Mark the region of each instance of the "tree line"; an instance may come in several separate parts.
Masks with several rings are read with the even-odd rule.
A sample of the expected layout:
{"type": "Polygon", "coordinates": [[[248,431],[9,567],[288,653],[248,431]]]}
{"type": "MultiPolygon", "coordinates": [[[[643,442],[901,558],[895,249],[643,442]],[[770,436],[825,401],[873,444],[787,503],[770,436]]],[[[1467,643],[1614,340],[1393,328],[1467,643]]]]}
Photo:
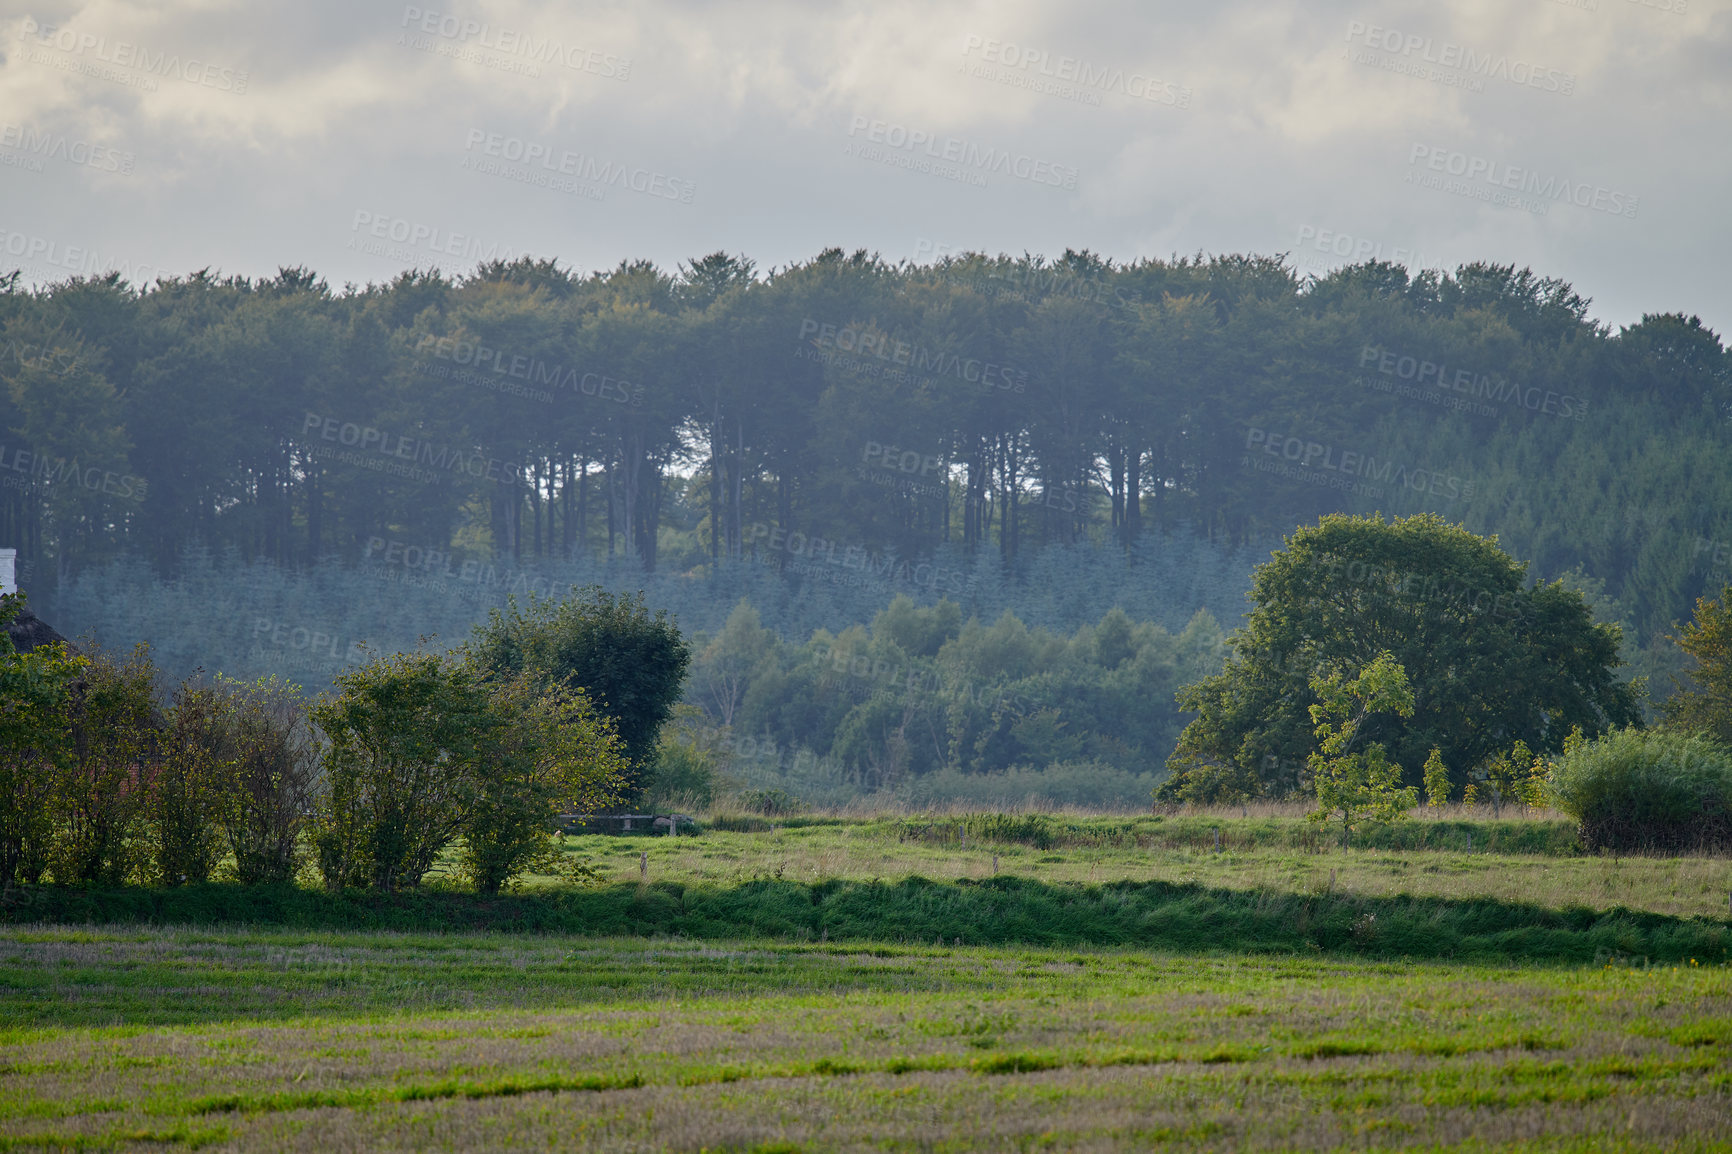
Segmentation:
{"type": "Polygon", "coordinates": [[[305,267],[254,280],[204,271],[134,287],[111,275],[0,293],[0,535],[17,544],[38,588],[128,553],[171,575],[190,544],[298,568],[392,550],[530,563],[585,554],[686,571],[751,557],[784,571],[848,565],[890,571],[947,543],[1012,564],[1048,545],[1122,543],[1182,527],[1225,545],[1258,539],[1331,511],[1438,512],[1501,538],[1548,576],[1581,568],[1646,640],[1667,629],[1714,580],[1732,534],[1727,447],[1728,351],[1695,317],[1663,313],[1611,332],[1567,283],[1506,265],[1472,263],[1445,274],[1372,261],[1305,279],[1279,254],[1116,261],[1070,250],[1057,260],[971,254],[918,266],[833,249],[763,273],[748,258],[716,253],[665,271],[643,260],[582,276],[551,261],[488,262],[461,279],[426,270],[336,291],[305,267]]]}
{"type": "Polygon", "coordinates": [[[1052,800],[1055,788],[1075,803],[1141,806],[1185,723],[1174,694],[1184,685],[1219,668],[1224,647],[1220,628],[1203,610],[1177,633],[1114,609],[1069,634],[1027,625],[1010,611],[987,623],[946,599],[924,607],[900,595],[867,624],[813,632],[803,644],[785,642],[742,600],[721,629],[696,644],[686,698],[694,713],[677,734],[743,783],[779,788],[806,801],[836,804],[858,795],[897,795],[904,801],[941,800],[933,790],[968,785],[957,776],[1004,781],[1007,774],[1040,774],[1023,780],[1023,788],[1052,800]]]}

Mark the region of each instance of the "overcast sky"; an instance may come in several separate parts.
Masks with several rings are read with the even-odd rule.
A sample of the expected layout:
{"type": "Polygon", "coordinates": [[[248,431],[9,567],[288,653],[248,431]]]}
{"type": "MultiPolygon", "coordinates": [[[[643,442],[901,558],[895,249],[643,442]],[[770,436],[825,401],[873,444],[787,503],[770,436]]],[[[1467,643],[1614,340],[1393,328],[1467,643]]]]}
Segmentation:
{"type": "Polygon", "coordinates": [[[1480,0],[1452,4],[1384,3],[584,3],[169,0],[28,6],[3,0],[0,36],[0,268],[22,267],[28,282],[117,268],[137,280],[205,267],[253,276],[304,263],[335,284],[384,280],[411,265],[465,271],[485,255],[550,255],[585,272],[642,257],[666,266],[719,249],[748,254],[763,268],[808,258],[826,246],[873,249],[892,262],[969,249],[1058,255],[1069,245],[1121,259],[1203,252],[1287,252],[1307,272],[1374,255],[1433,268],[1486,258],[1568,279],[1614,326],[1663,310],[1696,313],[1724,335],[1731,329],[1732,5],[1725,0],[1480,0]]]}

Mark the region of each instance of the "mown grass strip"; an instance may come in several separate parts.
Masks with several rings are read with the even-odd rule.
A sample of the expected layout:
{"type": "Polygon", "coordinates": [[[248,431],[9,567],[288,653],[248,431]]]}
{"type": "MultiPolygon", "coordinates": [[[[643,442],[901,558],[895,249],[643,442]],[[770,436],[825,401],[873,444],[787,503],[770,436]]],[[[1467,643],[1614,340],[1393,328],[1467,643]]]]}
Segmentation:
{"type": "Polygon", "coordinates": [[[108,1098],[104,1099],[48,1099],[0,1101],[0,1120],[9,1121],[23,1119],[54,1119],[102,1113],[119,1112],[127,1108],[128,1103],[119,1099],[108,1098]]]}
{"type": "Polygon", "coordinates": [[[0,1136],[0,1151],[19,1150],[114,1150],[128,1144],[144,1143],[183,1146],[188,1149],[196,1149],[229,1141],[233,1135],[227,1126],[193,1127],[183,1123],[170,1128],[158,1130],[138,1128],[111,1131],[103,1134],[57,1133],[0,1136]]]}
{"type": "Polygon", "coordinates": [[[1352,1056],[1370,1056],[1384,1053],[1383,1047],[1370,1042],[1335,1039],[1322,1039],[1291,1047],[1287,1052],[1293,1056],[1308,1059],[1321,1059],[1352,1056]]]}
{"type": "Polygon", "coordinates": [[[546,1076],[535,1078],[507,1078],[484,1082],[449,1080],[428,1084],[339,1090],[315,1090],[258,1094],[235,1094],[204,1096],[178,1104],[164,1103],[152,1108],[152,1113],[184,1113],[194,1115],[226,1113],[256,1114],[323,1108],[349,1109],[398,1102],[511,1097],[534,1093],[593,1092],[636,1088],[646,1084],[640,1074],[625,1075],[546,1076]]]}

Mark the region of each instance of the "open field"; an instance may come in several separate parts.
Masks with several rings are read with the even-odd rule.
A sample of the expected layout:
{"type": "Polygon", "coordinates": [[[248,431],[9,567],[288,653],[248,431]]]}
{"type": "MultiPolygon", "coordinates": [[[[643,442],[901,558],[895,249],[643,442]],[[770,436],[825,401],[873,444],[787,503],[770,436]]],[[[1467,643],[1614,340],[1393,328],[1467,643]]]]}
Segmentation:
{"type": "Polygon", "coordinates": [[[643,852],[648,854],[648,879],[733,884],[760,877],[805,881],[895,879],[916,875],[936,880],[982,879],[998,872],[1055,884],[1127,880],[1300,893],[1336,892],[1532,903],[1550,907],[1626,907],[1681,916],[1727,916],[1732,892],[1732,861],[1715,857],[1593,856],[1576,853],[1573,828],[1566,821],[1421,820],[1390,830],[1368,830],[1343,850],[1335,835],[1296,818],[1181,817],[992,819],[959,814],[953,818],[891,818],[818,824],[760,823],[766,831],[746,834],[712,830],[697,838],[572,838],[573,854],[613,882],[637,881],[643,852]]]}
{"type": "Polygon", "coordinates": [[[45,930],[10,934],[4,946],[10,1009],[96,999],[119,1025],[70,1029],[21,1023],[7,1032],[0,1132],[9,1146],[127,1144],[126,1137],[254,1150],[511,1148],[678,1149],[1116,1149],[1460,1145],[1519,1143],[1522,1149],[1710,1149],[1732,1140],[1732,974],[1724,967],[1550,969],[1085,951],[712,945],[510,937],[45,930]]]}
{"type": "Polygon", "coordinates": [[[670,839],[570,839],[609,883],[579,891],[542,882],[495,901],[449,891],[385,900],[205,887],[168,893],[12,891],[0,946],[0,1149],[830,1149],[1336,1149],[1711,1150],[1732,1142],[1732,924],[1725,921],[1726,859],[1592,858],[1573,854],[1558,822],[1444,823],[1387,835],[1439,848],[1337,848],[1286,817],[880,819],[670,839]],[[591,932],[496,932],[538,926],[591,932]]]}

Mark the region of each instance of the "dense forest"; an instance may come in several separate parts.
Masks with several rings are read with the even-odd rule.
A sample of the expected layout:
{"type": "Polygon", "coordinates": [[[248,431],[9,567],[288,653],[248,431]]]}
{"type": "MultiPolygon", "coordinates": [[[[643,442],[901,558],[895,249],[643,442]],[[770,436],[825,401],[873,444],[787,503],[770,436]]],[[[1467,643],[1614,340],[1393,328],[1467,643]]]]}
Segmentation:
{"type": "MultiPolygon", "coordinates": [[[[1303,278],[1282,255],[1114,262],[1083,251],[1048,260],[971,255],[918,266],[835,249],[764,273],[746,258],[714,253],[670,272],[641,261],[582,276],[547,261],[485,264],[465,279],[414,271],[382,285],[332,287],[304,267],[259,280],[203,272],[134,287],[113,276],[0,292],[0,544],[20,548],[22,585],[63,630],[120,646],[148,638],[168,671],[282,672],[318,686],[360,650],[458,634],[506,595],[590,582],[645,591],[707,645],[745,600],[762,626],[810,660],[853,628],[869,647],[892,600],[958,613],[924,661],[1014,612],[1056,671],[1087,659],[1078,629],[1103,630],[1115,606],[1129,615],[1138,653],[1173,645],[1200,608],[1225,630],[1237,626],[1252,568],[1284,534],[1328,511],[1442,514],[1586,592],[1602,619],[1621,622],[1633,670],[1661,675],[1677,663],[1666,637],[1699,594],[1719,592],[1732,557],[1729,351],[1693,316],[1655,314],[1615,331],[1588,318],[1589,302],[1562,281],[1491,263],[1416,273],[1379,261],[1303,278]]],[[[1114,732],[1115,750],[1061,748],[1049,758],[1157,769],[1166,738],[1114,732]]],[[[1028,755],[906,755],[916,770],[1002,768],[1043,760],[1028,755]]],[[[815,753],[860,767],[893,762],[848,754],[832,733],[815,753]]],[[[746,706],[753,727],[791,740],[796,727],[746,706]]]]}

